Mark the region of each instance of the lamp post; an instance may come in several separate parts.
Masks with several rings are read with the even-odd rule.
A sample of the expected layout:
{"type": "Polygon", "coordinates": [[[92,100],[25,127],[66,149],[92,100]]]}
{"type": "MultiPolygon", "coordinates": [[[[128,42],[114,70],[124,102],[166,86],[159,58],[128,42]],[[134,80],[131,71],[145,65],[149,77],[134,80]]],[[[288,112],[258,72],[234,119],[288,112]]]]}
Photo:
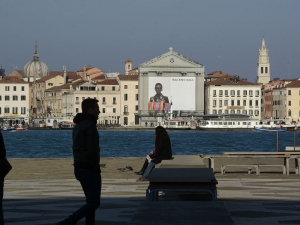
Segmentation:
{"type": "Polygon", "coordinates": [[[294,151],[296,151],[296,138],[297,126],[295,126],[294,131],[294,151]]]}

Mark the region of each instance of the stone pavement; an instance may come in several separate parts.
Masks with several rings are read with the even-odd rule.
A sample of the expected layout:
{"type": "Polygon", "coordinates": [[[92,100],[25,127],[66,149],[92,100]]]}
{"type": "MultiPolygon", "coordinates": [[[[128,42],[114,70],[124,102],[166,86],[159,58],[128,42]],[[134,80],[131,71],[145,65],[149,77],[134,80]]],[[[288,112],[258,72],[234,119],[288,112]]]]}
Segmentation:
{"type": "MultiPolygon", "coordinates": [[[[63,219],[78,208],[84,204],[84,196],[79,183],[74,178],[71,159],[8,159],[13,164],[13,169],[5,181],[4,198],[3,204],[5,220],[5,224],[17,225],[22,224],[42,225],[53,224],[63,219]]],[[[263,225],[286,224],[291,225],[300,223],[300,176],[293,174],[289,176],[282,175],[280,171],[273,173],[264,173],[258,176],[254,174],[248,175],[246,169],[241,173],[229,173],[223,176],[217,173],[216,177],[218,181],[218,201],[224,202],[230,214],[236,225],[265,224],[263,225]]],[[[106,163],[106,167],[102,169],[103,184],[102,188],[101,205],[96,216],[97,224],[118,225],[126,225],[130,220],[139,204],[145,201],[145,191],[149,182],[136,182],[137,176],[131,171],[127,169],[123,172],[119,172],[118,168],[130,165],[136,172],[143,162],[143,158],[104,158],[100,163],[106,163]]],[[[184,195],[170,196],[162,196],[161,201],[177,201],[200,200],[191,196],[184,195]]],[[[170,224],[172,224],[172,216],[170,216],[170,224]]],[[[85,224],[83,220],[77,224],[85,224]]]]}

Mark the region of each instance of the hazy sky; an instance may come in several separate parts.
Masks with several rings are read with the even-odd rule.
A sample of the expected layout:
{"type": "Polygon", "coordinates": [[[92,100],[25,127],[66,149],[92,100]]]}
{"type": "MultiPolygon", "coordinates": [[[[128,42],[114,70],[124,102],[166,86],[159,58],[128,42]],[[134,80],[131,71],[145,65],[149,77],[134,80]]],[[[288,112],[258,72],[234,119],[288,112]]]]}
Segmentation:
{"type": "Polygon", "coordinates": [[[38,41],[38,52],[42,61],[46,63],[51,70],[60,71],[65,64],[68,71],[77,71],[85,65],[96,67],[106,72],[117,72],[124,73],[124,62],[128,59],[133,60],[133,67],[169,51],[169,47],[173,47],[174,51],[182,54],[204,65],[206,74],[219,69],[230,74],[238,75],[254,82],[257,75],[257,68],[258,52],[263,36],[269,49],[271,78],[293,78],[300,77],[300,1],[294,0],[285,1],[273,0],[250,0],[246,1],[234,0],[119,0],[1,0],[0,26],[1,30],[0,39],[0,63],[8,74],[14,69],[13,65],[22,70],[27,62],[31,61],[35,42],[38,41]]]}

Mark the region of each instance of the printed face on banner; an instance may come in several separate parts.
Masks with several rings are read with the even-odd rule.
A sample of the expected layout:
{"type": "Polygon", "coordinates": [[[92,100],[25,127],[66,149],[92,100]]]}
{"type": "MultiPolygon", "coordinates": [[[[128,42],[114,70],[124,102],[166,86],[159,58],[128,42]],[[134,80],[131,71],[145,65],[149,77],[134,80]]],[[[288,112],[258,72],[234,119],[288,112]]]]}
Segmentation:
{"type": "Polygon", "coordinates": [[[164,103],[172,103],[172,110],[178,110],[195,111],[195,77],[149,77],[149,86],[148,90],[149,90],[148,96],[149,100],[148,107],[149,110],[149,106],[152,110],[168,110],[169,105],[164,103]],[[155,102],[157,103],[155,105],[151,104],[151,108],[149,103],[152,103],[155,102]]]}

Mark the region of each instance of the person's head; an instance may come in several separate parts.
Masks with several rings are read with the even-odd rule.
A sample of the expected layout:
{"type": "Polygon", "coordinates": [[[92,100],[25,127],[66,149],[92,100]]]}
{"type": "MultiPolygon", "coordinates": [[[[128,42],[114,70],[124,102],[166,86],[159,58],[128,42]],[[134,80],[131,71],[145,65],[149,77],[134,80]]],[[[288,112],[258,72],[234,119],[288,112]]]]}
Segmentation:
{"type": "Polygon", "coordinates": [[[159,137],[164,138],[169,137],[169,136],[165,128],[161,126],[157,126],[155,129],[156,135],[156,137],[159,137]]]}
{"type": "Polygon", "coordinates": [[[89,98],[84,100],[83,100],[81,104],[82,112],[85,113],[93,115],[98,119],[98,114],[99,116],[100,112],[98,104],[98,100],[89,98]]]}
{"type": "Polygon", "coordinates": [[[161,92],[163,88],[161,83],[156,83],[155,88],[155,90],[157,94],[161,94],[161,92]]]}

